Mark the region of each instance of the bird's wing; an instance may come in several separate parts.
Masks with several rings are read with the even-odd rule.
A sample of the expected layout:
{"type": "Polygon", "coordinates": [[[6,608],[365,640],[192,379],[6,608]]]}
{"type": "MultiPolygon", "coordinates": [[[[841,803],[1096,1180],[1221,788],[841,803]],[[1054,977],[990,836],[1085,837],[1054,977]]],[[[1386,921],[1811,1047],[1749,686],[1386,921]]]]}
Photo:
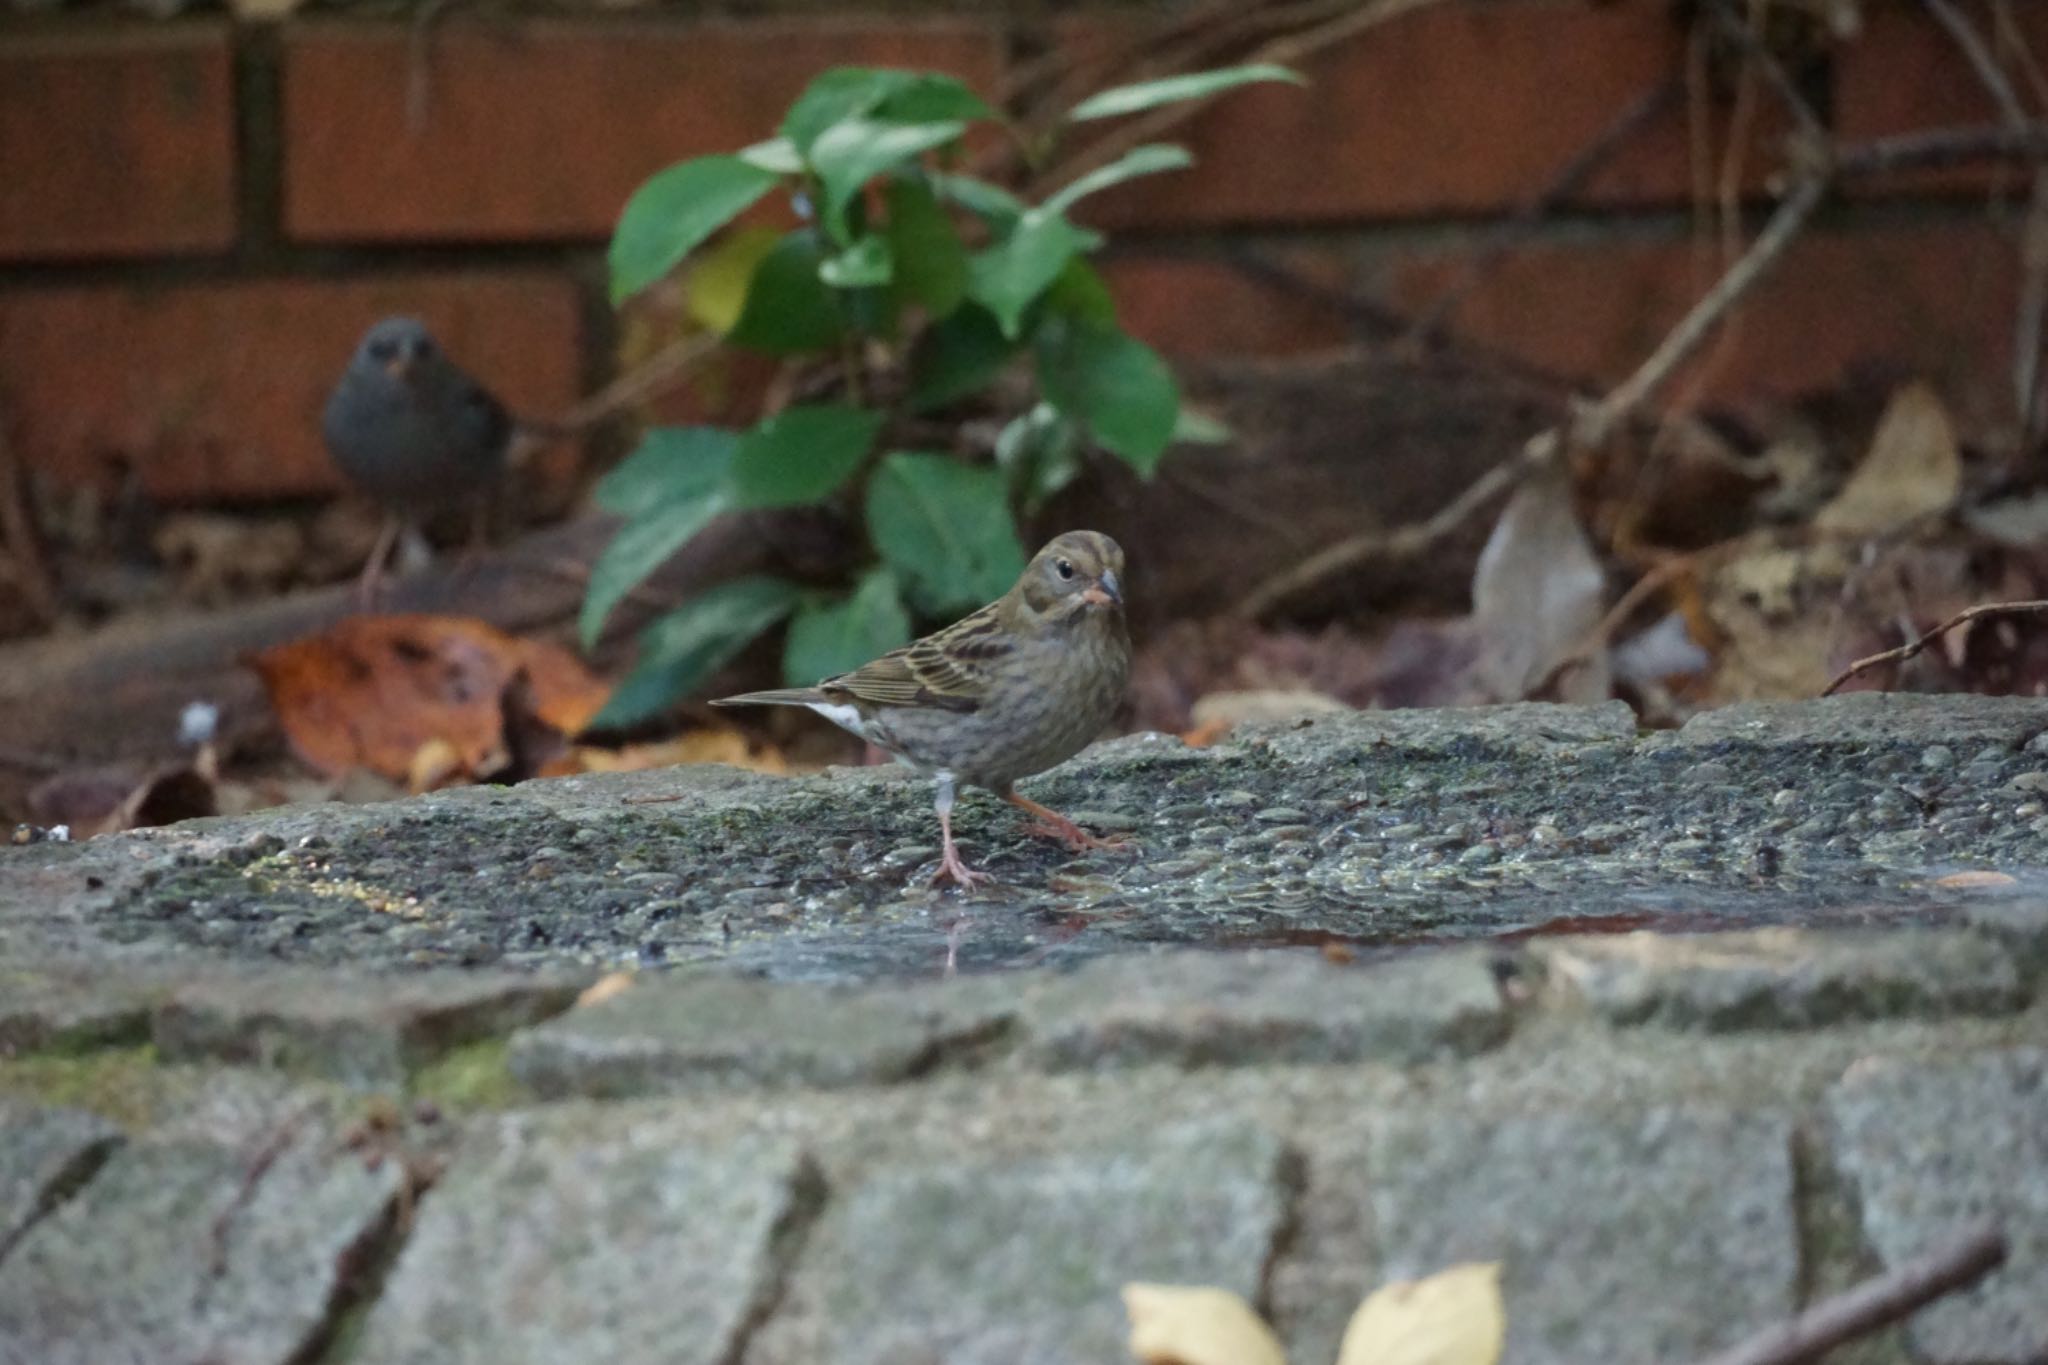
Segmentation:
{"type": "Polygon", "coordinates": [[[946,628],[820,685],[822,691],[877,705],[923,707],[970,713],[978,708],[992,686],[990,664],[1014,651],[1015,644],[1002,629],[994,603],[946,628]]]}

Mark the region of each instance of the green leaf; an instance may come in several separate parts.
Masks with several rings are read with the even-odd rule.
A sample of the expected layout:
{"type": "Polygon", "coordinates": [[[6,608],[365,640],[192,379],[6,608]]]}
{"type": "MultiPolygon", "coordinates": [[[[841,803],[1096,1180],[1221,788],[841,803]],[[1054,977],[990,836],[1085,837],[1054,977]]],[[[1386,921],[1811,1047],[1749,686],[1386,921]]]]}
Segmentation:
{"type": "Polygon", "coordinates": [[[1183,404],[1177,415],[1170,442],[1174,444],[1182,443],[1212,445],[1225,445],[1236,439],[1234,431],[1221,420],[1183,404]]]}
{"type": "Polygon", "coordinates": [[[594,500],[601,509],[623,516],[634,516],[667,502],[708,495],[723,483],[739,441],[735,434],[720,427],[697,426],[650,428],[630,456],[601,479],[594,491],[594,500]]]}
{"type": "Polygon", "coordinates": [[[579,615],[579,635],[586,650],[595,644],[608,617],[620,601],[730,505],[722,483],[710,489],[696,487],[661,502],[625,523],[604,549],[593,567],[579,615]]]}
{"type": "Polygon", "coordinates": [[[915,82],[915,73],[897,70],[856,67],[831,68],[817,76],[789,108],[779,131],[799,153],[808,154],[816,139],[840,120],[868,113],[891,94],[915,82]]]}
{"type": "Polygon", "coordinates": [[[785,643],[783,671],[786,685],[803,686],[849,671],[910,641],[912,627],[893,574],[883,566],[866,573],[851,595],[836,601],[814,601],[801,608],[790,624],[785,643]]]}
{"type": "Polygon", "coordinates": [[[886,189],[887,232],[900,292],[924,306],[932,318],[943,318],[952,312],[965,297],[968,273],[967,252],[952,222],[923,178],[910,177],[892,180],[886,189]]]}
{"type": "Polygon", "coordinates": [[[634,724],[652,716],[695,688],[755,638],[793,610],[803,594],[797,585],[770,577],[754,575],[707,590],[644,631],[637,663],[591,723],[592,728],[612,728],[634,724]]]}
{"type": "Polygon", "coordinates": [[[970,260],[969,295],[993,312],[1006,336],[1019,336],[1023,313],[1058,276],[1075,255],[1101,242],[1098,235],[1076,227],[1062,217],[1035,209],[1024,214],[1006,241],[976,253],[970,260]]]}
{"type": "Polygon", "coordinates": [[[1042,392],[1057,408],[1085,424],[1098,442],[1148,477],[1170,441],[1179,410],[1179,390],[1170,370],[1153,350],[1113,327],[1052,313],[1039,328],[1035,338],[1037,366],[1042,392]]]}
{"type": "Polygon", "coordinates": [[[837,404],[794,405],[766,419],[740,438],[727,484],[733,506],[747,509],[789,506],[817,502],[834,491],[860,467],[886,414],[837,404]]]}
{"type": "Polygon", "coordinates": [[[1100,273],[1086,260],[1078,256],[1070,261],[1045,293],[1047,308],[1074,318],[1114,326],[1117,317],[1114,299],[1100,273]]]}
{"type": "Polygon", "coordinates": [[[736,154],[743,161],[781,176],[794,176],[803,174],[806,168],[801,155],[793,142],[785,137],[778,136],[746,147],[736,154]]]}
{"type": "Polygon", "coordinates": [[[676,164],[648,178],[628,200],[610,244],[611,301],[616,304],[666,275],[696,246],[763,197],[779,180],[774,173],[734,156],[706,156],[676,164]]]}
{"type": "Polygon", "coordinates": [[[983,307],[968,303],[925,330],[913,350],[910,365],[912,379],[908,400],[913,411],[928,411],[940,408],[989,384],[1007,367],[1021,344],[1005,336],[995,318],[983,307]]]}
{"type": "Polygon", "coordinates": [[[741,315],[728,334],[729,342],[774,354],[826,350],[836,346],[843,331],[843,318],[830,290],[820,279],[820,269],[825,258],[814,229],[798,229],[784,236],[755,269],[741,315]]]}
{"type": "Polygon", "coordinates": [[[1287,67],[1271,64],[1255,64],[1176,76],[1104,89],[1080,103],[1067,116],[1072,122],[1119,116],[1167,104],[1202,98],[1240,85],[1262,82],[1285,82],[1304,86],[1305,78],[1287,67]]]}
{"type": "Polygon", "coordinates": [[[960,205],[995,228],[1006,229],[1026,213],[1026,205],[1008,191],[987,182],[964,175],[937,173],[929,177],[938,196],[960,205]]]}
{"type": "Polygon", "coordinates": [[[686,309],[690,317],[714,332],[729,333],[744,310],[754,274],[765,257],[775,249],[783,234],[769,227],[740,227],[725,235],[716,246],[700,255],[688,272],[686,309]]]}
{"type": "Polygon", "coordinates": [[[895,272],[889,239],[881,236],[865,236],[841,253],[822,262],[819,269],[819,277],[825,284],[842,289],[862,288],[890,284],[895,272]]]}
{"type": "Polygon", "coordinates": [[[823,187],[822,222],[837,241],[849,241],[845,207],[866,182],[882,172],[913,161],[924,152],[958,138],[966,127],[958,120],[905,124],[854,116],[835,123],[818,136],[807,156],[823,187]]]}
{"type": "Polygon", "coordinates": [[[1008,475],[1013,495],[1032,513],[1081,473],[1079,434],[1072,420],[1048,403],[1039,403],[1007,424],[997,438],[995,453],[998,465],[1008,475]]]}
{"type": "Polygon", "coordinates": [[[957,78],[938,73],[897,73],[892,74],[909,76],[908,80],[894,86],[870,110],[874,117],[905,123],[925,123],[946,120],[970,121],[997,117],[995,110],[957,78]]]}
{"type": "Polygon", "coordinates": [[[945,455],[897,452],[886,455],[869,483],[866,510],[868,529],[874,545],[923,610],[936,614],[976,607],[1008,590],[1027,562],[1010,514],[1002,471],[991,468],[971,468],[945,455]]]}
{"type": "Polygon", "coordinates": [[[1190,166],[1194,159],[1185,149],[1169,144],[1147,144],[1133,149],[1114,161],[1079,177],[1048,198],[1039,211],[1062,214],[1081,198],[1137,177],[1190,166]]]}

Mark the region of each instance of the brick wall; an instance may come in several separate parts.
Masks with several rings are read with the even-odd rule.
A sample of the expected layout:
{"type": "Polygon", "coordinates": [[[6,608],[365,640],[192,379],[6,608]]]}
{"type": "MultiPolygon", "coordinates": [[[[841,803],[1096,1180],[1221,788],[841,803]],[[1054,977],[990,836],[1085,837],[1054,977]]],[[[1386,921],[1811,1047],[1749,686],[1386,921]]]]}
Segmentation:
{"type": "MultiPolygon", "coordinates": [[[[331,19],[260,29],[207,21],[0,27],[0,412],[34,467],[63,482],[108,482],[125,463],[165,500],[253,499],[321,493],[333,485],[314,427],[325,388],[361,329],[383,312],[415,311],[520,411],[557,412],[607,372],[612,340],[602,298],[602,245],[622,201],[644,175],[682,156],[745,144],[769,133],[784,102],[822,67],[847,62],[944,68],[992,90],[1021,36],[996,8],[959,5],[950,12],[717,19],[444,19],[422,68],[403,23],[331,19]]],[[[1365,34],[1307,63],[1312,86],[1241,91],[1183,131],[1199,167],[1095,200],[1092,218],[1120,234],[1108,268],[1131,326],[1172,354],[1289,353],[1343,342],[1340,316],[1239,271],[1227,248],[1247,244],[1309,278],[1418,313],[1465,272],[1491,221],[1514,210],[1646,91],[1685,68],[1686,43],[1666,0],[1450,0],[1365,34]]],[[[1870,364],[1934,374],[1967,406],[1995,413],[2005,397],[2016,268],[2012,171],[1903,177],[1866,188],[1825,217],[1698,375],[1702,392],[1748,400],[1789,396],[1870,364]]],[[[1719,259],[1694,222],[1696,146],[1725,144],[1728,103],[1675,100],[1541,228],[1479,279],[1449,316],[1453,327],[1552,370],[1594,381],[1624,374],[1711,279],[1719,259]]],[[[1915,6],[1876,4],[1861,36],[1835,48],[1826,73],[1830,119],[1844,140],[1992,117],[1967,70],[1915,6]]],[[[1130,30],[1129,12],[1069,13],[1033,33],[1086,57],[1130,30]]],[[[1751,127],[1743,182],[1755,193],[1777,153],[1767,99],[1751,127]]],[[[2048,44],[2048,5],[2015,10],[2038,44],[2048,44]]]]}

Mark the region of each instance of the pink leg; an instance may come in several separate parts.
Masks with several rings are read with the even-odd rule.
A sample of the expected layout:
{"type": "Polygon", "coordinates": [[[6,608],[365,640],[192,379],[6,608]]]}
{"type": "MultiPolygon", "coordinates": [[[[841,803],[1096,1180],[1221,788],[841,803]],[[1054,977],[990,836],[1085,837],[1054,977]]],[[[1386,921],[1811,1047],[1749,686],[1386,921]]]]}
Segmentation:
{"type": "Polygon", "coordinates": [[[1035,823],[1027,828],[1027,833],[1060,840],[1071,853],[1094,849],[1137,852],[1137,845],[1130,840],[1101,838],[1091,834],[1071,820],[1046,807],[1014,793],[1006,793],[1004,799],[1033,816],[1035,823]]]}
{"type": "Polygon", "coordinates": [[[960,857],[950,831],[950,800],[941,802],[938,811],[942,832],[942,859],[940,867],[932,880],[935,885],[949,877],[964,888],[971,889],[979,884],[993,881],[992,875],[966,866],[960,857]]]}
{"type": "Polygon", "coordinates": [[[384,566],[394,547],[400,530],[400,524],[396,518],[387,516],[382,529],[357,583],[358,608],[364,612],[372,611],[381,592],[384,566]]]}

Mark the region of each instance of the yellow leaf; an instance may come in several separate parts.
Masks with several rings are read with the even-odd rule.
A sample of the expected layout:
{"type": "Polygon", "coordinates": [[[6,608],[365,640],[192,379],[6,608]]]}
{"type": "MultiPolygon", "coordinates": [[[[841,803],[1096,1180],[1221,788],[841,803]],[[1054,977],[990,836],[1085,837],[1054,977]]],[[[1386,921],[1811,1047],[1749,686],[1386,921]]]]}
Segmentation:
{"type": "Polygon", "coordinates": [[[1961,488],[1962,468],[1956,435],[1947,409],[1933,389],[1924,383],[1913,383],[1893,395],[1878,426],[1867,455],[1837,496],[1817,513],[1813,524],[1820,531],[1848,535],[1876,534],[1954,504],[1961,488]]]}
{"type": "Polygon", "coordinates": [[[579,995],[575,1003],[578,1009],[602,1003],[630,989],[634,983],[635,975],[632,971],[621,970],[610,973],[596,981],[579,995]]]}
{"type": "Polygon", "coordinates": [[[1378,1289],[1361,1304],[1348,1325],[1341,1344],[1338,1365],[1496,1365],[1504,1347],[1505,1317],[1499,1286],[1499,1262],[1458,1264],[1422,1280],[1393,1282],[1378,1289]]]}
{"type": "Polygon", "coordinates": [[[1222,1289],[1133,1283],[1123,1287],[1122,1295],[1131,1324],[1130,1351],[1143,1365],[1286,1365],[1283,1350],[1271,1330],[1238,1295],[1222,1289]]]}
{"type": "Polygon", "coordinates": [[[1967,890],[1997,888],[2015,885],[2018,879],[2008,874],[1990,870],[1967,870],[1936,878],[1931,884],[1936,887],[1954,890],[1967,890]]]}
{"type": "Polygon", "coordinates": [[[690,317],[705,327],[720,334],[731,330],[740,318],[756,268],[783,234],[767,227],[740,227],[732,231],[700,258],[688,274],[686,309],[690,317]]]}

